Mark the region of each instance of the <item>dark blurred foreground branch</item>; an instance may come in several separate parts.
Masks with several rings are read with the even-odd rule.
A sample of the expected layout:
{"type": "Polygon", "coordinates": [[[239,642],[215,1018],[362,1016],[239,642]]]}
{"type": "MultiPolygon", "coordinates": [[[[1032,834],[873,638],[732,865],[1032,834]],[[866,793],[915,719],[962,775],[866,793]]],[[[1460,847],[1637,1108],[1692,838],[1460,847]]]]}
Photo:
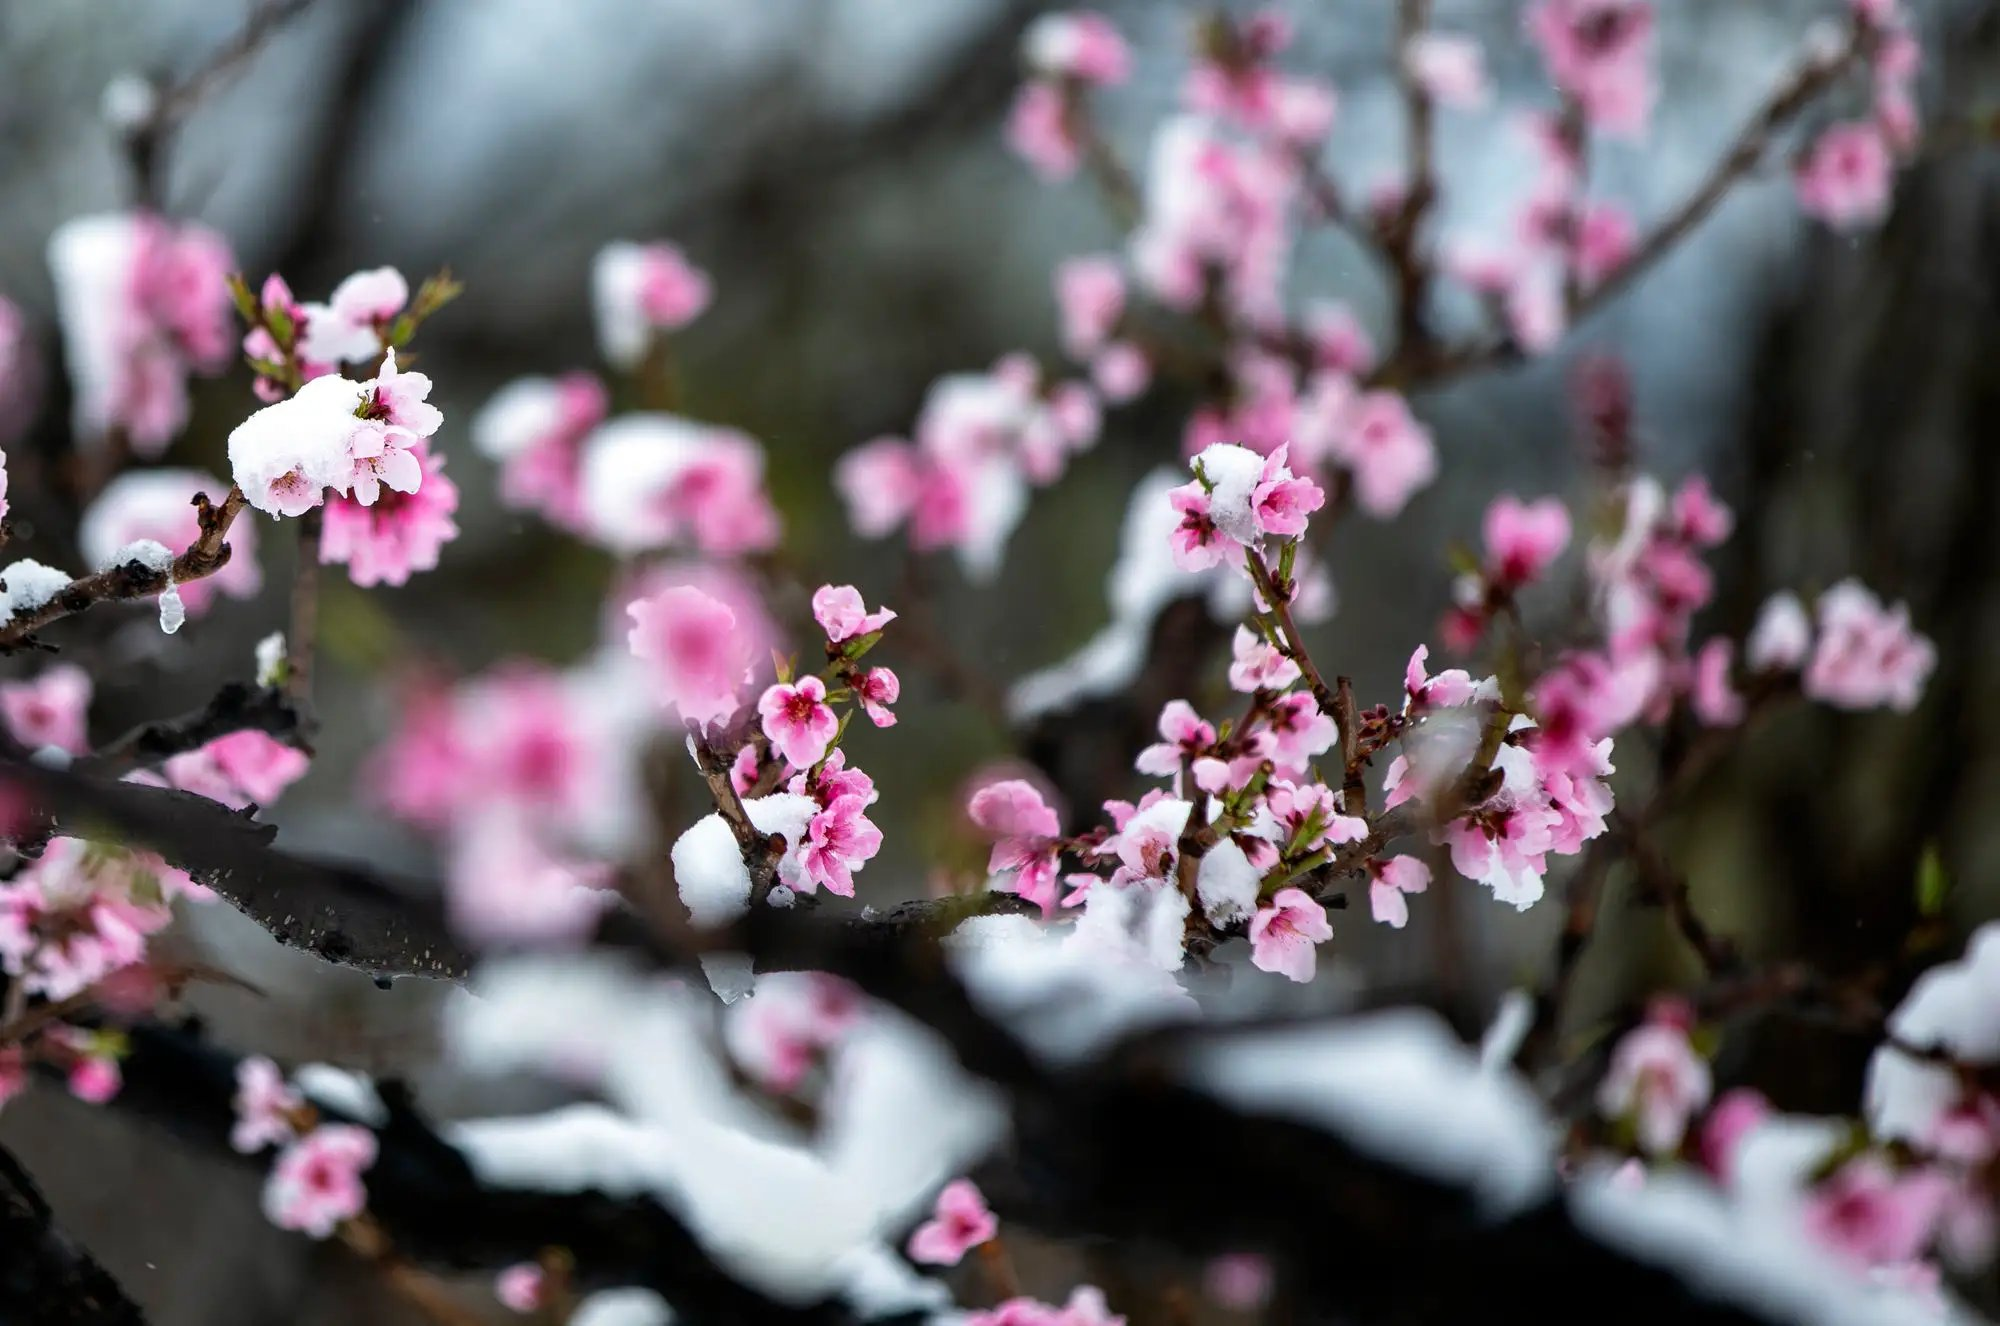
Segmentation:
{"type": "Polygon", "coordinates": [[[24,1167],[6,1150],[0,1147],[0,1320],[15,1326],[143,1326],[144,1315],[103,1268],[56,1225],[53,1212],[24,1167]]]}

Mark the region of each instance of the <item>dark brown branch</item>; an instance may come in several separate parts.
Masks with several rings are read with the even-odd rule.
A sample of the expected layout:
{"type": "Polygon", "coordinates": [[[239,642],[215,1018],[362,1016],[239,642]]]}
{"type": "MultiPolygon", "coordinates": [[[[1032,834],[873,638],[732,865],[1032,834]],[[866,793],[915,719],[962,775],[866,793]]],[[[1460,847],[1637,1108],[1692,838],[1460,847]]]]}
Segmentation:
{"type": "Polygon", "coordinates": [[[241,490],[232,486],[220,507],[211,504],[205,494],[195,497],[201,529],[195,541],[163,570],[156,570],[134,560],[73,581],[42,605],[16,614],[0,626],[0,653],[11,652],[35,643],[33,634],[43,627],[105,601],[137,599],[162,594],[170,585],[183,584],[210,576],[228,563],[232,551],[225,541],[230,526],[247,503],[241,490]]]}
{"type": "Polygon", "coordinates": [[[286,692],[297,704],[309,707],[311,702],[319,608],[320,551],[324,509],[315,506],[297,520],[296,564],[292,589],[290,623],[286,638],[287,647],[285,685],[286,692]]]}
{"type": "Polygon", "coordinates": [[[174,756],[193,751],[219,738],[239,731],[256,730],[305,749],[309,725],[299,707],[281,690],[232,682],[224,684],[210,701],[200,709],[171,718],[156,720],[132,729],[77,764],[77,770],[95,774],[117,774],[136,768],[155,767],[174,756]]]}
{"type": "Polygon", "coordinates": [[[143,1326],[144,1317],[138,1306],[125,1295],[113,1277],[56,1225],[52,1210],[19,1160],[0,1147],[0,1321],[19,1326],[143,1326]]]}
{"type": "Polygon", "coordinates": [[[9,756],[0,759],[0,775],[27,793],[52,833],[124,842],[153,851],[215,891],[285,944],[380,977],[409,974],[454,980],[469,971],[470,957],[454,940],[438,903],[438,889],[351,865],[297,856],[271,846],[277,830],[193,793],[115,781],[72,770],[57,770],[9,756]]]}

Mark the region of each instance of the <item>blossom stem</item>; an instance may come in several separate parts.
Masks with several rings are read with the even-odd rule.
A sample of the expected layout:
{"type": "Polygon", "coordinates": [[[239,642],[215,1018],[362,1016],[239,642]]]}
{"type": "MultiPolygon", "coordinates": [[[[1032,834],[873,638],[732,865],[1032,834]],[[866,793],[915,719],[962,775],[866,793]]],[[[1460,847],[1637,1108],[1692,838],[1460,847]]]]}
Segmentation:
{"type": "Polygon", "coordinates": [[[290,626],[286,639],[288,649],[285,683],[287,694],[299,704],[310,704],[318,616],[320,549],[323,526],[323,508],[315,507],[302,515],[298,522],[297,558],[292,589],[290,626]]]}

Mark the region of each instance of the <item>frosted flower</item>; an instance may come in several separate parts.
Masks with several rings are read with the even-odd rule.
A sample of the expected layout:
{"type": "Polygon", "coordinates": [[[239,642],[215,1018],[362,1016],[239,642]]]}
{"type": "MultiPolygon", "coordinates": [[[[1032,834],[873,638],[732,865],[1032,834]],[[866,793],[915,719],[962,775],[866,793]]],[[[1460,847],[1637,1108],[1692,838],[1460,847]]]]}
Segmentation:
{"type": "Polygon", "coordinates": [[[407,282],[395,268],[383,267],[354,273],[341,281],[325,304],[303,303],[304,325],[298,348],[302,357],[323,364],[371,362],[386,349],[390,326],[410,299],[407,282]]]}
{"type": "Polygon", "coordinates": [[[641,244],[621,240],[607,245],[595,257],[592,269],[592,292],[600,349],[612,366],[629,371],[642,363],[656,331],[675,331],[693,321],[708,306],[713,292],[708,275],[689,264],[681,250],[668,242],[641,244]]]}
{"type": "Polygon", "coordinates": [[[328,375],[306,383],[294,396],[259,409],[231,432],[227,446],[233,479],[251,505],[274,516],[297,516],[321,503],[327,488],[346,490],[354,468],[349,444],[364,424],[359,415],[366,392],[363,384],[328,375]]]}

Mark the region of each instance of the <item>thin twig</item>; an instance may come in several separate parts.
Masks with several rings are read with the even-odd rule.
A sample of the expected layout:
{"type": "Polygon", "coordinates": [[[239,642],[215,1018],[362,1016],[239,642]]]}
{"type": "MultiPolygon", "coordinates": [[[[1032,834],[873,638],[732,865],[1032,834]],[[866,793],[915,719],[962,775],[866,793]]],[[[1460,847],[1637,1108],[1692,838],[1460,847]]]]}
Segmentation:
{"type": "Polygon", "coordinates": [[[129,600],[158,595],[172,585],[181,585],[210,576],[228,563],[232,551],[225,541],[229,528],[247,502],[242,490],[232,486],[220,507],[212,505],[204,493],[194,497],[201,531],[195,541],[162,571],[133,560],[72,581],[39,606],[17,613],[0,626],[0,653],[12,652],[34,644],[34,633],[45,626],[108,600],[129,600]]]}

